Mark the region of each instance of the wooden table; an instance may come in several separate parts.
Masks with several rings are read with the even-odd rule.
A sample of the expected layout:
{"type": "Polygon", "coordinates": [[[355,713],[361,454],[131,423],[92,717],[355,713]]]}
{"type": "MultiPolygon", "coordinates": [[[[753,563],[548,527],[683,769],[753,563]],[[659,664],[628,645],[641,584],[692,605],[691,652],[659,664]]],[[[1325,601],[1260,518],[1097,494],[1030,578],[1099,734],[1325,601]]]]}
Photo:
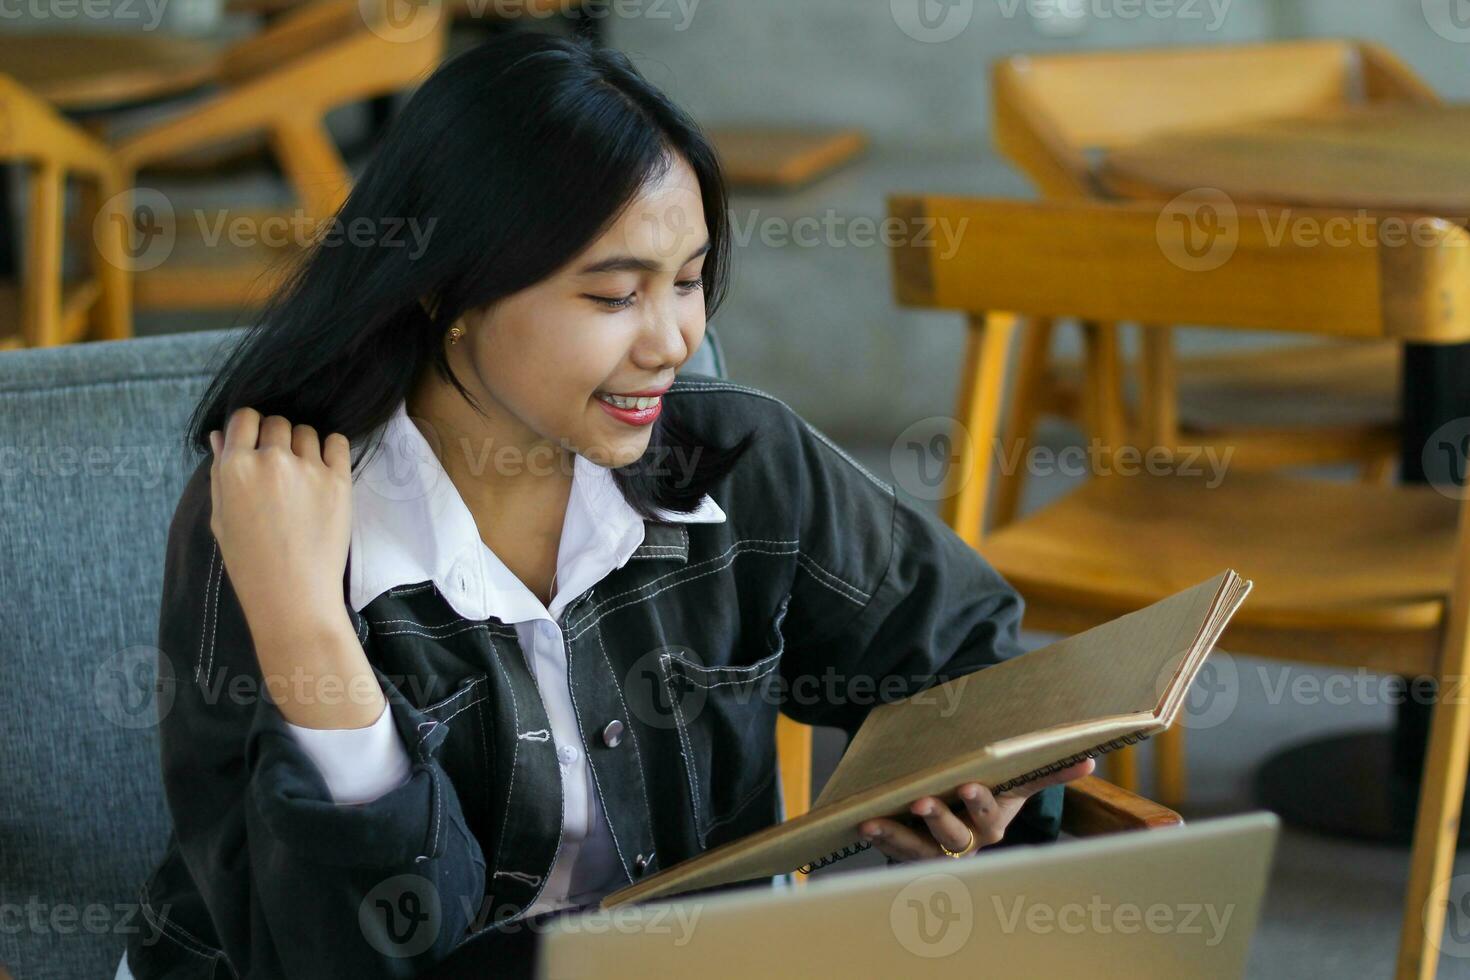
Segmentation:
{"type": "MultiPolygon", "coordinates": [[[[84,124],[88,115],[173,98],[195,90],[215,79],[224,41],[136,32],[98,32],[86,33],[16,32],[0,34],[0,69],[63,112],[84,124]]],[[[9,178],[17,163],[3,166],[5,184],[0,193],[0,279],[13,278],[18,267],[14,240],[15,220],[10,207],[9,178]]]]}
{"type": "Polygon", "coordinates": [[[70,110],[140,103],[183,94],[215,79],[219,57],[227,44],[216,40],[163,35],[153,33],[98,32],[90,33],[0,33],[0,69],[58,108],[70,110]]]}
{"type": "MultiPolygon", "coordinates": [[[[1385,214],[1422,212],[1470,224],[1470,106],[1407,104],[1347,107],[1304,118],[1282,118],[1223,128],[1173,132],[1109,153],[1098,170],[1106,192],[1120,197],[1167,200],[1189,190],[1208,187],[1222,191],[1238,205],[1318,206],[1385,214]]],[[[1264,803],[1290,822],[1341,835],[1408,843],[1411,839],[1431,709],[1418,698],[1406,697],[1399,703],[1396,730],[1335,737],[1308,743],[1272,757],[1257,774],[1257,793],[1264,803]]],[[[1402,413],[1400,475],[1406,482],[1453,481],[1449,459],[1433,458],[1440,471],[1426,471],[1422,448],[1440,424],[1470,415],[1470,345],[1434,346],[1406,345],[1401,387],[1402,413]]],[[[1462,840],[1470,840],[1469,820],[1461,825],[1462,840]]]]}
{"type": "Polygon", "coordinates": [[[1329,110],[1309,119],[1285,118],[1220,129],[1173,133],[1114,151],[1103,162],[1099,172],[1107,191],[1122,197],[1166,199],[1193,188],[1216,187],[1241,202],[1427,213],[1470,220],[1470,105],[1397,105],[1389,103],[1329,110]]]}

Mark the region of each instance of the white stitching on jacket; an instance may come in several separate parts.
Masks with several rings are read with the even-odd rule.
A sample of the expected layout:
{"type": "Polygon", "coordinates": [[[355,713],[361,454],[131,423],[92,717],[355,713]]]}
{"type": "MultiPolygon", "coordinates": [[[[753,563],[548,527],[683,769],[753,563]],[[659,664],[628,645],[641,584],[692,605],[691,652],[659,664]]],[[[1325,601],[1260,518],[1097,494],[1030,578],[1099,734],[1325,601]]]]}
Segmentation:
{"type": "Polygon", "coordinates": [[[212,674],[219,610],[219,595],[224,573],[224,568],[221,555],[219,566],[219,571],[215,578],[215,583],[212,601],[212,613],[210,617],[210,635],[208,659],[205,668],[206,679],[212,674]]]}
{"type": "Polygon", "coordinates": [[[870,594],[847,582],[826,569],[807,554],[798,552],[798,562],[809,571],[817,582],[848,599],[857,602],[861,605],[871,599],[870,594]],[[824,581],[823,576],[833,581],[824,581]],[[849,590],[844,593],[843,589],[849,590]]]}
{"type": "Polygon", "coordinates": [[[148,923],[161,933],[172,939],[184,949],[202,958],[216,960],[223,957],[223,951],[207,945],[154,909],[145,897],[140,893],[140,909],[148,923]]]}
{"type": "MultiPolygon", "coordinates": [[[[591,774],[593,786],[603,811],[615,849],[626,875],[628,873],[628,866],[610,816],[608,815],[607,808],[596,770],[590,758],[586,758],[586,770],[591,774]]],[[[586,739],[581,727],[580,713],[576,703],[575,686],[568,684],[579,734],[586,749],[586,739]]],[[[572,647],[570,642],[565,642],[568,678],[571,676],[571,667],[572,647]]],[[[616,677],[613,684],[616,688],[616,677]]]]}
{"type": "Polygon", "coordinates": [[[733,563],[736,553],[743,552],[778,555],[798,553],[796,548],[781,551],[759,548],[746,548],[742,545],[764,543],[798,545],[797,541],[768,541],[761,539],[743,539],[733,543],[727,550],[719,555],[701,562],[672,571],[645,584],[618,594],[598,604],[574,624],[568,627],[569,639],[575,639],[607,614],[630,605],[645,601],[677,585],[719,572],[733,563]],[[637,593],[669,578],[676,578],[672,582],[642,597],[604,609],[601,607],[621,596],[637,593]],[[697,574],[689,574],[717,562],[724,562],[716,567],[697,574]]]}
{"type": "Polygon", "coordinates": [[[776,668],[784,650],[770,655],[750,665],[739,666],[705,667],[692,663],[684,658],[666,654],[670,660],[692,670],[685,671],[685,678],[696,687],[707,690],[725,686],[756,681],[766,676],[776,668]],[[736,675],[723,680],[702,683],[695,678],[701,673],[708,675],[719,673],[728,673],[736,675]],[[744,674],[740,672],[757,670],[760,672],[744,674]]]}
{"type": "Polygon", "coordinates": [[[761,780],[740,800],[734,805],[727,815],[709,824],[707,833],[712,832],[715,828],[729,823],[742,813],[745,808],[770,784],[776,773],[776,767],[772,766],[761,780]]]}
{"type": "MultiPolygon", "coordinates": [[[[633,716],[629,713],[623,693],[621,682],[606,650],[602,632],[599,625],[596,632],[601,653],[613,679],[613,686],[618,698],[624,716],[627,720],[625,727],[631,739],[631,746],[640,776],[640,790],[644,801],[650,829],[653,821],[652,809],[647,794],[647,777],[642,766],[633,716]]],[[[632,881],[632,875],[624,859],[624,870],[632,881]]],[[[619,856],[622,861],[623,856],[619,846],[619,856]]],[[[611,817],[607,818],[611,828],[611,817]]],[[[616,834],[614,840],[616,846],[616,834]]]]}
{"type": "Polygon", "coordinates": [[[204,642],[205,630],[209,620],[209,605],[210,583],[213,579],[216,562],[219,557],[218,541],[212,537],[212,547],[211,554],[207,568],[206,582],[201,596],[202,610],[198,648],[194,678],[196,682],[201,678],[205,657],[205,647],[204,642]]]}
{"type": "Polygon", "coordinates": [[[687,724],[682,712],[681,701],[674,690],[669,668],[672,658],[666,653],[659,656],[658,661],[665,679],[674,712],[681,745],[681,753],[685,759],[687,775],[690,783],[692,806],[695,819],[696,830],[701,847],[706,845],[707,830],[703,828],[700,807],[700,792],[697,771],[688,737],[687,724]]]}
{"type": "Polygon", "coordinates": [[[388,594],[392,596],[398,596],[414,594],[425,591],[433,588],[433,581],[416,585],[399,587],[390,590],[388,594]]]}
{"type": "MultiPolygon", "coordinates": [[[[507,783],[505,807],[501,822],[501,831],[496,845],[494,862],[492,866],[492,880],[498,872],[503,851],[505,833],[510,820],[515,775],[518,763],[519,739],[512,741],[512,751],[511,768],[507,783]]],[[[516,693],[503,664],[500,663],[498,656],[492,656],[491,661],[504,676],[507,690],[510,697],[514,730],[520,732],[516,693]]]]}

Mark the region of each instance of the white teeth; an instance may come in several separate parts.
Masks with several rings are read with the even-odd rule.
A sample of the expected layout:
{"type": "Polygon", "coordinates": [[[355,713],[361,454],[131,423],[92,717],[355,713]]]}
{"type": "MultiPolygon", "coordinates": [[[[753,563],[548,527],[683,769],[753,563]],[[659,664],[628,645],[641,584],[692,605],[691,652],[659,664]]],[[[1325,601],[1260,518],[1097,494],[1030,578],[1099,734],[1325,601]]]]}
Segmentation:
{"type": "Polygon", "coordinates": [[[624,409],[635,409],[640,410],[650,408],[659,403],[659,397],[641,397],[633,398],[601,393],[596,397],[614,406],[624,409]]]}

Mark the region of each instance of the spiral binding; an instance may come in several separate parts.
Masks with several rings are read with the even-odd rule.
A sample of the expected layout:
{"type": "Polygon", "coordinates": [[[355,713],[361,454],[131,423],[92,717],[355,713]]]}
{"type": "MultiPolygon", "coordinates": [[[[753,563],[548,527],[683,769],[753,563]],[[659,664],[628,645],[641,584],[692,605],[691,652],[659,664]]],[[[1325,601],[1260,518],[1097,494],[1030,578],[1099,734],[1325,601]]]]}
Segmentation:
{"type": "MultiPolygon", "coordinates": [[[[1141,741],[1149,737],[1149,732],[1140,731],[1114,739],[1081,753],[1063,759],[991,787],[992,793],[1000,793],[1021,784],[1066,768],[1079,762],[1141,741]]],[[[807,874],[872,847],[868,841],[857,841],[813,861],[799,866],[796,871],[807,874]]]]}

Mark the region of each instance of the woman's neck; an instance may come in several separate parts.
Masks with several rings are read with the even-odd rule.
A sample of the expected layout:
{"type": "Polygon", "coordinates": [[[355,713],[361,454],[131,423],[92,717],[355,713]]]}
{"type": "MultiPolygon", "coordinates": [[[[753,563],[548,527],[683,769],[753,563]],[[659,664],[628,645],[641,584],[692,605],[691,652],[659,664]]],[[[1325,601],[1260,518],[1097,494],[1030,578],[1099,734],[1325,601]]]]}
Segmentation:
{"type": "Polygon", "coordinates": [[[482,540],[545,605],[551,603],[559,546],[574,474],[575,453],[537,435],[482,395],[489,418],[477,413],[451,385],[419,386],[406,399],[405,410],[428,442],[474,519],[482,540]]]}

